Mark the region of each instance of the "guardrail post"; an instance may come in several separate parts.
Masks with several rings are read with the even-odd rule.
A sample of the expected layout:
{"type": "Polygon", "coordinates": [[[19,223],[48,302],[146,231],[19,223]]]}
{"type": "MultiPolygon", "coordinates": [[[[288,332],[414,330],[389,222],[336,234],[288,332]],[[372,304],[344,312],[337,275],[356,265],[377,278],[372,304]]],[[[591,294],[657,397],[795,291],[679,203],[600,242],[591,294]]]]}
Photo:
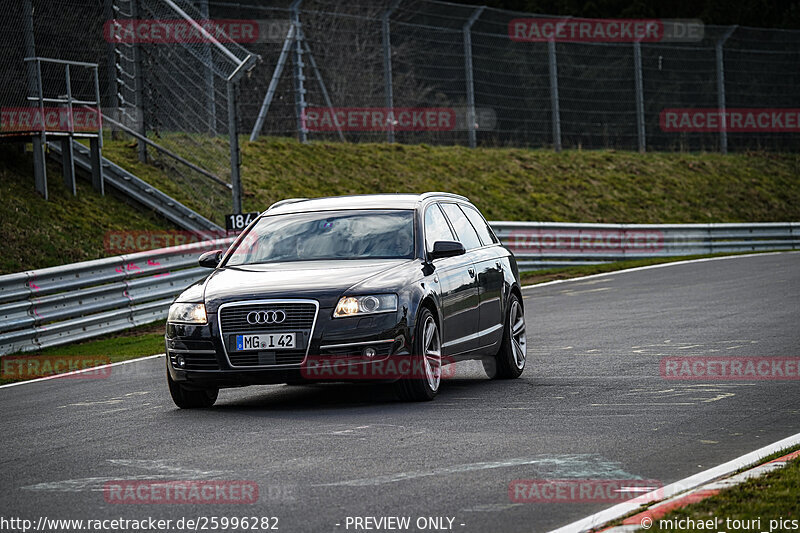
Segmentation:
{"type": "Polygon", "coordinates": [[[715,47],[716,63],[718,110],[720,117],[720,150],[722,154],[728,154],[727,131],[726,103],[724,73],[724,63],[723,48],[726,41],[731,36],[738,26],[732,26],[726,32],[716,43],[715,47]]]}
{"type": "Polygon", "coordinates": [[[643,82],[642,70],[641,43],[637,41],[633,43],[634,61],[634,72],[636,104],[637,131],[638,145],[638,149],[640,153],[645,153],[646,149],[646,139],[644,109],[643,82]]]}
{"type": "Polygon", "coordinates": [[[466,119],[469,136],[469,144],[470,148],[476,148],[476,133],[475,129],[476,125],[473,69],[471,32],[471,28],[480,16],[486,6],[482,6],[474,10],[471,16],[462,28],[464,44],[465,68],[467,102],[466,119]]]}
{"type": "Polygon", "coordinates": [[[386,111],[389,118],[387,125],[387,142],[391,143],[395,142],[394,126],[392,66],[391,55],[390,18],[392,13],[396,10],[399,5],[401,0],[395,0],[391,6],[382,14],[382,41],[383,57],[384,79],[384,90],[386,111]]]}
{"type": "Polygon", "coordinates": [[[558,87],[557,60],[556,53],[556,42],[551,38],[548,42],[548,59],[550,86],[552,131],[553,146],[555,151],[558,152],[562,150],[561,138],[560,117],[558,87]]]}

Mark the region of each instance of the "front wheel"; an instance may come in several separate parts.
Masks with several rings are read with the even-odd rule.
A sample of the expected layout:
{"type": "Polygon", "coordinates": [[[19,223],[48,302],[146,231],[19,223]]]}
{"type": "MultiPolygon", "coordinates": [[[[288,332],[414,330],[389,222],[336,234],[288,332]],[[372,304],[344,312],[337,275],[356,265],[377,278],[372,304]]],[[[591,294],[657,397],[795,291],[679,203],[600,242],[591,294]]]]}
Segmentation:
{"type": "Polygon", "coordinates": [[[431,401],[438,392],[441,381],[442,358],[441,353],[441,339],[437,324],[431,311],[427,308],[422,308],[418,318],[414,344],[414,352],[412,356],[412,370],[410,375],[401,377],[397,384],[398,393],[404,401],[431,401]]]}
{"type": "Polygon", "coordinates": [[[488,376],[493,379],[511,379],[519,377],[523,372],[526,362],[526,331],[524,311],[518,297],[512,293],[509,299],[508,311],[500,349],[496,357],[483,360],[483,366],[488,376]]]}
{"type": "Polygon", "coordinates": [[[167,371],[167,378],[170,394],[176,406],[182,409],[204,408],[208,408],[214,405],[218,397],[219,388],[194,390],[188,389],[179,383],[175,382],[167,371]]]}

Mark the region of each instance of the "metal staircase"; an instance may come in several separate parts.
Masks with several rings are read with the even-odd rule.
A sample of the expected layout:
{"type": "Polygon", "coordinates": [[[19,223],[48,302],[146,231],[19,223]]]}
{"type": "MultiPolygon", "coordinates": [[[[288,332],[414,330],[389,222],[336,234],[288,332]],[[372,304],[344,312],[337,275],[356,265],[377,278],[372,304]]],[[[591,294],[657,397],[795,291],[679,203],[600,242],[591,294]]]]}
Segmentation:
{"type": "MultiPolygon", "coordinates": [[[[181,228],[192,231],[215,232],[224,232],[223,228],[214,223],[153,186],[105,158],[102,158],[103,178],[106,183],[118,191],[141,204],[153,210],[181,228]]],[[[79,142],[73,141],[74,160],[76,167],[86,172],[91,172],[90,149],[79,142]]],[[[60,162],[61,158],[61,147],[59,142],[47,142],[50,156],[60,162]]]]}

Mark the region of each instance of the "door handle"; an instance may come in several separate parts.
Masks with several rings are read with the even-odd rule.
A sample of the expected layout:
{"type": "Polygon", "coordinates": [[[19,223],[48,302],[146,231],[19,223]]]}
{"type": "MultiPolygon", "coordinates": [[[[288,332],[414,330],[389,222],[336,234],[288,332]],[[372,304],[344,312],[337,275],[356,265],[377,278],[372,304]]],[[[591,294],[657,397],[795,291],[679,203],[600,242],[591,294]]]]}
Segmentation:
{"type": "Polygon", "coordinates": [[[469,272],[470,277],[474,278],[475,276],[475,270],[473,267],[469,267],[468,270],[468,274],[469,272]]]}
{"type": "Polygon", "coordinates": [[[497,261],[496,264],[497,269],[500,271],[504,270],[503,269],[503,265],[501,261],[497,261]]]}

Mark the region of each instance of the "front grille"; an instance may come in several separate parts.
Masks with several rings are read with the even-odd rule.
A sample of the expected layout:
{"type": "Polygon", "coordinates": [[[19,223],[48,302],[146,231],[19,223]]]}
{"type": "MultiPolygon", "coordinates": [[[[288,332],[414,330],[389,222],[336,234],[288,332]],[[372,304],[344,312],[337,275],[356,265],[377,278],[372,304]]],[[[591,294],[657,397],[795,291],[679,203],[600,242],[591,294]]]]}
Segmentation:
{"type": "Polygon", "coordinates": [[[223,333],[231,333],[305,330],[311,329],[316,313],[316,305],[309,303],[291,303],[287,304],[272,303],[268,304],[258,304],[226,307],[221,310],[221,322],[223,333]],[[251,311],[274,311],[283,310],[286,314],[286,319],[281,324],[253,325],[248,323],[246,317],[251,311]]]}
{"type": "Polygon", "coordinates": [[[316,317],[317,307],[314,303],[298,302],[289,303],[256,303],[223,307],[220,311],[221,332],[231,366],[236,367],[269,367],[279,365],[299,364],[304,360],[311,338],[312,329],[316,317]],[[295,333],[297,348],[286,350],[257,350],[239,351],[235,350],[235,337],[242,334],[271,333],[269,332],[295,333]],[[286,319],[278,324],[251,324],[247,322],[247,315],[254,311],[277,311],[282,310],[286,315],[286,319]]]}

